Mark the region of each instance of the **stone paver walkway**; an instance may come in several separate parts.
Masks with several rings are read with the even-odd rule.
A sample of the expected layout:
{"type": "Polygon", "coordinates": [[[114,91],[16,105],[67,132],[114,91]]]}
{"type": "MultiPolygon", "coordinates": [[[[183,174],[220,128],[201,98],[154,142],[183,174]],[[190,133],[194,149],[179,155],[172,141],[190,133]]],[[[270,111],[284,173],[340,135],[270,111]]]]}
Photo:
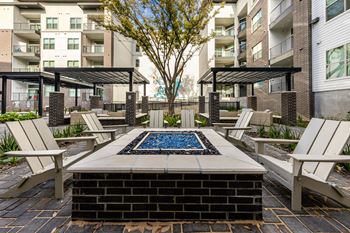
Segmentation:
{"type": "MultiPolygon", "coordinates": [[[[65,183],[66,194],[64,200],[57,200],[53,199],[53,181],[46,182],[22,194],[17,198],[0,200],[0,233],[5,232],[22,232],[26,233],[37,232],[43,233],[52,232],[69,232],[73,233],[86,232],[109,232],[132,233],[168,233],[172,232],[177,233],[198,232],[267,232],[271,233],[282,232],[350,232],[350,210],[342,207],[338,204],[328,199],[328,200],[316,194],[309,192],[304,193],[303,201],[304,210],[300,213],[296,213],[290,210],[290,191],[281,186],[278,182],[266,176],[263,187],[264,222],[251,222],[247,221],[235,222],[216,222],[200,223],[196,222],[154,223],[90,223],[76,222],[72,223],[70,220],[71,210],[71,181],[65,183]]],[[[29,169],[25,162],[15,167],[9,169],[0,173],[0,188],[3,191],[8,187],[16,182],[21,175],[29,173],[29,169]]]]}

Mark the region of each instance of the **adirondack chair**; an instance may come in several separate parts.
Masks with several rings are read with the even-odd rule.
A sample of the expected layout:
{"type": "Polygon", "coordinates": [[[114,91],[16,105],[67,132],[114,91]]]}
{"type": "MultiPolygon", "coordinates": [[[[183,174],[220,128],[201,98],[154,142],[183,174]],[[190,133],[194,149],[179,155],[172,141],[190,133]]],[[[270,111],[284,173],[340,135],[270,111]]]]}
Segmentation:
{"type": "Polygon", "coordinates": [[[150,110],[149,114],[150,118],[150,119],[141,123],[145,129],[148,125],[149,128],[163,128],[164,126],[164,124],[168,124],[169,123],[165,120],[164,119],[164,115],[163,110],[150,110]]]}
{"type": "Polygon", "coordinates": [[[127,128],[128,124],[118,125],[114,125],[102,126],[95,113],[90,113],[86,114],[83,114],[82,117],[86,124],[89,129],[83,132],[91,134],[95,136],[96,136],[97,147],[102,147],[107,144],[115,140],[116,138],[116,134],[117,128],[122,128],[122,133],[126,133],[127,128]],[[108,128],[110,129],[105,129],[108,128]]]}
{"type": "Polygon", "coordinates": [[[36,120],[31,120],[12,122],[7,122],[6,124],[11,133],[14,137],[21,150],[21,151],[8,152],[4,155],[16,157],[25,157],[26,160],[32,172],[30,175],[26,176],[17,184],[1,195],[1,197],[13,197],[41,183],[51,179],[55,179],[55,197],[59,199],[64,197],[64,181],[72,176],[72,174],[67,172],[66,168],[93,152],[94,142],[95,144],[95,136],[67,138],[61,138],[55,139],[52,134],[46,123],[43,119],[34,119],[36,120]],[[77,142],[79,141],[87,141],[90,149],[73,156],[68,157],[64,157],[65,150],[60,149],[57,142],[77,142]]]}
{"type": "Polygon", "coordinates": [[[283,185],[292,191],[292,209],[299,212],[301,209],[302,188],[306,188],[327,196],[350,208],[350,198],[345,196],[341,189],[327,180],[333,168],[336,163],[343,163],[350,162],[350,157],[340,155],[350,136],[350,122],[343,122],[313,118],[310,122],[299,141],[293,153],[288,155],[291,157],[290,161],[281,160],[271,156],[264,155],[264,144],[268,144],[293,143],[293,140],[271,139],[253,139],[255,143],[256,152],[258,152],[258,161],[264,165],[272,176],[283,185]]]}
{"type": "Polygon", "coordinates": [[[196,120],[195,121],[194,114],[193,110],[181,110],[181,119],[176,122],[179,126],[181,123],[181,128],[193,128],[196,126],[194,125],[200,126],[201,122],[202,121],[196,120]]]}
{"type": "Polygon", "coordinates": [[[218,132],[219,134],[223,136],[228,140],[235,144],[238,144],[243,145],[245,144],[241,141],[245,130],[249,130],[252,128],[248,126],[253,115],[253,110],[251,109],[243,109],[234,127],[224,127],[230,124],[226,123],[213,123],[214,127],[217,132],[218,128],[218,127],[222,127],[225,131],[225,133],[218,132]]]}

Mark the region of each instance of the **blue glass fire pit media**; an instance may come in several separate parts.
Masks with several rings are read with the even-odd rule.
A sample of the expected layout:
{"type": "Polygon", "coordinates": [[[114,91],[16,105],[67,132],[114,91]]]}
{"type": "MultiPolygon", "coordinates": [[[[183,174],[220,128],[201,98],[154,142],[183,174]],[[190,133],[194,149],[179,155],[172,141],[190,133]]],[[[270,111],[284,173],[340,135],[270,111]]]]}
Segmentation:
{"type": "Polygon", "coordinates": [[[150,150],[159,149],[166,150],[170,149],[172,150],[176,149],[189,150],[193,150],[204,149],[198,138],[195,133],[183,133],[181,132],[177,133],[173,132],[169,133],[155,132],[150,132],[137,148],[139,150],[150,150]]]}

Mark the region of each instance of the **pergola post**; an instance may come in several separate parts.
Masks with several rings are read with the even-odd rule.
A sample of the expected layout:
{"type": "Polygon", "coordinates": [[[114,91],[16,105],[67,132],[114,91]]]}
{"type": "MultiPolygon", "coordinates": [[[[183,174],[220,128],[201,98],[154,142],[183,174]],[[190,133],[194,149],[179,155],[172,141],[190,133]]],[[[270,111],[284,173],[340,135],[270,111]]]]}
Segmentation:
{"type": "Polygon", "coordinates": [[[142,97],[141,108],[141,112],[144,113],[148,113],[149,108],[148,107],[148,96],[146,94],[146,83],[143,84],[144,89],[143,92],[144,90],[144,95],[142,97]]]}
{"type": "Polygon", "coordinates": [[[286,73],[285,79],[286,81],[286,91],[291,91],[292,89],[292,80],[291,73],[286,73]]]}
{"type": "Polygon", "coordinates": [[[204,85],[202,81],[200,84],[200,95],[198,101],[199,99],[199,113],[205,113],[205,96],[203,96],[203,85],[204,85]]]}
{"type": "Polygon", "coordinates": [[[55,92],[59,92],[60,90],[60,82],[61,84],[60,77],[60,73],[56,72],[54,73],[55,77],[55,83],[54,88],[55,86],[55,92]]]}
{"type": "Polygon", "coordinates": [[[75,107],[79,106],[78,105],[78,87],[76,84],[75,89],[75,107]]]}
{"type": "Polygon", "coordinates": [[[136,123],[136,94],[137,93],[133,92],[133,72],[129,71],[129,92],[126,93],[126,107],[125,122],[131,126],[134,126],[136,123]]]}
{"type": "Polygon", "coordinates": [[[93,83],[93,95],[96,96],[97,94],[97,84],[95,83],[93,83]]]}
{"type": "Polygon", "coordinates": [[[133,90],[133,72],[129,72],[129,92],[132,92],[133,90]]]}
{"type": "Polygon", "coordinates": [[[257,111],[257,96],[255,96],[254,89],[254,83],[252,83],[251,86],[251,95],[249,96],[247,96],[247,108],[254,109],[252,110],[257,111]]]}
{"type": "Polygon", "coordinates": [[[211,93],[209,93],[209,124],[211,125],[214,123],[219,123],[220,119],[220,108],[219,93],[216,92],[217,88],[217,81],[216,76],[217,72],[215,71],[213,71],[213,82],[212,80],[213,85],[213,89],[211,93]]]}
{"type": "Polygon", "coordinates": [[[2,96],[1,109],[1,113],[4,114],[6,113],[7,97],[7,77],[3,76],[2,79],[2,96]]]}
{"type": "Polygon", "coordinates": [[[281,122],[282,124],[291,125],[296,125],[297,117],[297,107],[296,92],[292,91],[292,78],[291,73],[286,73],[285,77],[286,79],[286,91],[281,93],[281,113],[282,117],[281,122]]]}
{"type": "Polygon", "coordinates": [[[39,116],[43,116],[43,82],[44,80],[42,76],[39,76],[39,80],[38,78],[39,83],[38,98],[38,114],[39,116]]]}

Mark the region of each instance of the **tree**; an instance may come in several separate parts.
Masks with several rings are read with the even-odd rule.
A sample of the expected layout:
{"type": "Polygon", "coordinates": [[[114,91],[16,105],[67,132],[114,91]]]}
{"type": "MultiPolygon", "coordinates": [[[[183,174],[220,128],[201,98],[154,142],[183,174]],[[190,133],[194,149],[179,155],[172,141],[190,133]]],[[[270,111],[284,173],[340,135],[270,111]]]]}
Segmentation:
{"type": "Polygon", "coordinates": [[[186,64],[201,47],[216,35],[215,34],[205,35],[202,33],[205,29],[209,21],[218,13],[219,9],[214,10],[214,5],[212,0],[102,0],[104,8],[111,14],[100,21],[106,29],[117,32],[126,37],[134,40],[141,48],[155,66],[164,82],[165,92],[169,105],[169,113],[174,114],[174,104],[186,64]]]}

